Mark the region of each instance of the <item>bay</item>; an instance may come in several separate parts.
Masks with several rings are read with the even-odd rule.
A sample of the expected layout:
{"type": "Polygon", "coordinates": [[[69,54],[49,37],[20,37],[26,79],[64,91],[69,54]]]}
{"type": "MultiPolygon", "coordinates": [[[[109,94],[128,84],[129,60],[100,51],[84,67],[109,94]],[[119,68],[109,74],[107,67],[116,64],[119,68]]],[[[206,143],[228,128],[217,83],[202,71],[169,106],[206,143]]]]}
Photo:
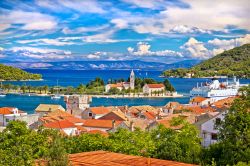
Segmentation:
{"type": "MultiPolygon", "coordinates": [[[[85,84],[97,77],[102,78],[106,83],[110,79],[117,79],[121,78],[128,79],[130,72],[129,70],[42,70],[34,69],[30,70],[26,70],[29,72],[43,74],[43,81],[7,81],[3,83],[11,83],[17,85],[23,85],[23,84],[35,86],[44,86],[42,85],[55,86],[58,80],[60,86],[72,86],[76,87],[81,83],[85,84]]],[[[171,101],[176,101],[184,104],[188,103],[189,99],[188,94],[191,89],[198,84],[200,84],[203,82],[208,82],[212,79],[200,78],[168,78],[178,92],[185,95],[183,98],[93,98],[91,106],[112,106],[126,105],[130,106],[137,105],[143,105],[162,106],[171,101]]],[[[47,96],[43,97],[37,96],[8,95],[7,95],[8,96],[0,98],[0,107],[16,107],[20,109],[29,113],[33,113],[35,108],[41,103],[46,104],[59,104],[65,107],[65,104],[62,97],[60,100],[51,100],[51,98],[47,96]]],[[[149,71],[135,70],[136,77],[145,78],[152,78],[158,81],[162,81],[165,79],[159,77],[162,71],[149,71]]],[[[245,84],[250,83],[250,79],[241,79],[240,82],[245,84]]]]}

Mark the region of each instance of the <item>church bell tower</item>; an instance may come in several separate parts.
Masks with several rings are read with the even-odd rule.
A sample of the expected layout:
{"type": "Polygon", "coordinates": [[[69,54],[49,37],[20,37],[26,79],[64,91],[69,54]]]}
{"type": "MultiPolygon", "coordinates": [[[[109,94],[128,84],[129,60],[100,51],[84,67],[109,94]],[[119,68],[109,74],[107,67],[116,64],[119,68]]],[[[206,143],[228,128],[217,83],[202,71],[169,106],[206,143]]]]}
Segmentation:
{"type": "Polygon", "coordinates": [[[130,87],[133,91],[134,90],[135,82],[135,75],[133,69],[130,74],[130,87]]]}

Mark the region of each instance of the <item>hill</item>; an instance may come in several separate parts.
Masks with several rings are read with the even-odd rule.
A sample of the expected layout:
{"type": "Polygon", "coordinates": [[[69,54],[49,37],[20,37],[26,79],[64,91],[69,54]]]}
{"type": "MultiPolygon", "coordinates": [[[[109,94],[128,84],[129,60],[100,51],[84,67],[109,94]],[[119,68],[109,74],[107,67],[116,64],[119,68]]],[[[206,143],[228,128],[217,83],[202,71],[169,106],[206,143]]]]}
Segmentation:
{"type": "Polygon", "coordinates": [[[130,60],[126,61],[71,61],[49,62],[10,62],[4,63],[10,66],[13,66],[24,69],[40,69],[61,70],[107,70],[105,69],[112,70],[124,70],[122,69],[128,70],[133,69],[152,70],[158,70],[162,71],[168,69],[178,68],[182,67],[185,68],[189,68],[196,64],[197,64],[201,61],[195,60],[191,60],[178,62],[170,64],[168,64],[157,62],[148,62],[137,60],[130,60]]]}
{"type": "Polygon", "coordinates": [[[14,67],[8,66],[1,64],[0,65],[0,80],[36,80],[41,79],[41,75],[39,74],[35,74],[29,73],[20,69],[14,67]]]}
{"type": "Polygon", "coordinates": [[[176,69],[168,70],[163,73],[166,76],[182,77],[186,76],[186,73],[192,73],[194,78],[195,77],[203,77],[224,76],[232,76],[234,75],[238,77],[245,78],[250,78],[250,44],[245,44],[245,45],[231,49],[215,56],[214,57],[204,61],[197,65],[196,65],[189,69],[180,69],[182,68],[176,69]]]}

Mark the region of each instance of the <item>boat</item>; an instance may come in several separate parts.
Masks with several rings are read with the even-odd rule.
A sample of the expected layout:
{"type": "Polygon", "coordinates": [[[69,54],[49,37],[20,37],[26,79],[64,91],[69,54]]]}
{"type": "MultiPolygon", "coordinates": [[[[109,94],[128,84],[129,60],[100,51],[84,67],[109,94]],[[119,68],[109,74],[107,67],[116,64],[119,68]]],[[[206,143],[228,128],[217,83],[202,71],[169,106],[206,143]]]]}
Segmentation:
{"type": "Polygon", "coordinates": [[[216,78],[213,78],[211,83],[202,83],[200,87],[197,82],[197,86],[193,88],[190,92],[190,97],[200,96],[203,97],[207,98],[211,98],[215,101],[223,99],[230,97],[236,96],[238,95],[238,91],[242,86],[246,86],[246,84],[240,84],[239,79],[236,79],[236,77],[233,77],[233,81],[230,81],[230,83],[227,79],[225,82],[218,82],[220,81],[216,78]]]}
{"type": "Polygon", "coordinates": [[[56,94],[51,96],[51,100],[52,99],[56,100],[61,98],[60,94],[59,96],[58,88],[59,90],[58,85],[58,79],[57,81],[57,93],[56,94]]]}
{"type": "Polygon", "coordinates": [[[3,91],[2,86],[2,82],[1,82],[0,95],[0,97],[5,97],[6,95],[7,94],[3,91]]]}
{"type": "Polygon", "coordinates": [[[53,96],[52,94],[51,99],[60,99],[62,97],[58,94],[54,95],[53,96]]]}

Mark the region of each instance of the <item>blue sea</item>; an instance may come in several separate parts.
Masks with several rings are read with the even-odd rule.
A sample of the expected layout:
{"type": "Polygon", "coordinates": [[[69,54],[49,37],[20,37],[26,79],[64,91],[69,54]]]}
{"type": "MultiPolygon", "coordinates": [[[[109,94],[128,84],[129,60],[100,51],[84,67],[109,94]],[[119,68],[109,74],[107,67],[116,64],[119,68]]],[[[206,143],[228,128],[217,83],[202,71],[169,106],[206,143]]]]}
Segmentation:
{"type": "MultiPolygon", "coordinates": [[[[71,70],[37,70],[26,70],[29,72],[43,74],[43,81],[9,81],[3,83],[10,83],[18,85],[27,84],[25,85],[40,86],[44,85],[53,86],[57,85],[57,79],[60,86],[72,86],[76,87],[81,83],[85,84],[97,77],[101,77],[106,83],[110,79],[117,79],[121,78],[128,79],[130,72],[129,70],[71,70]]],[[[189,79],[183,78],[168,78],[178,92],[186,96],[182,98],[137,98],[133,99],[123,98],[94,98],[90,106],[107,106],[114,105],[112,106],[125,105],[131,106],[136,105],[143,105],[162,106],[171,101],[177,101],[181,103],[188,103],[189,99],[188,94],[191,89],[198,84],[205,82],[209,82],[211,79],[193,78],[189,79]]],[[[60,100],[51,100],[50,97],[29,96],[15,95],[8,95],[5,97],[0,98],[0,107],[16,107],[20,109],[29,113],[33,113],[35,108],[41,103],[48,104],[59,104],[65,107],[65,104],[62,97],[60,100]]],[[[165,79],[158,76],[162,73],[159,71],[146,71],[136,70],[135,73],[136,77],[145,78],[152,78],[158,81],[162,81],[165,79]]],[[[250,79],[243,79],[239,81],[242,83],[250,83],[250,79]]]]}

